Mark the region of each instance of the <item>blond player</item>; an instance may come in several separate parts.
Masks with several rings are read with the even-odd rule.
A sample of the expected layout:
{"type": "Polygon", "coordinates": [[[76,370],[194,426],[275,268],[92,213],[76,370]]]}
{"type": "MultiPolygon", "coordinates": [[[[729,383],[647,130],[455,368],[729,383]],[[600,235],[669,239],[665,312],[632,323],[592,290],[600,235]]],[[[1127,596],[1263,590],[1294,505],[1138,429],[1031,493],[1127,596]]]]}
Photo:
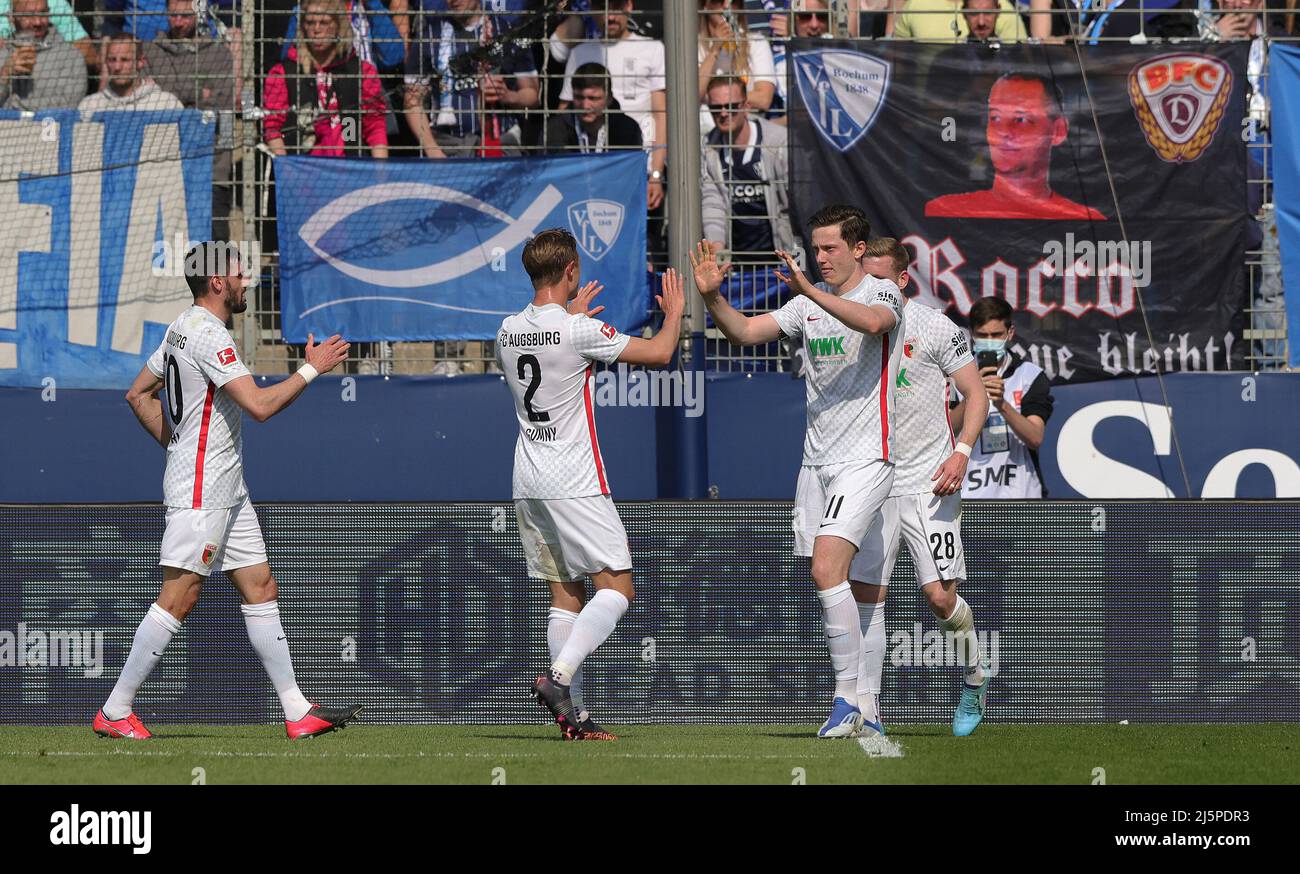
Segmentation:
{"type": "Polygon", "coordinates": [[[504,320],[497,337],[497,357],[514,400],[519,427],[514,462],[512,491],[530,578],[546,580],[552,590],[547,637],[552,662],[549,671],[535,680],[533,693],[557,721],[566,739],[616,739],[593,721],[581,698],[581,665],[608,637],[633,600],[632,564],[625,531],[613,502],[597,435],[591,385],[594,362],[666,366],[676,352],[684,303],[680,277],[672,268],[664,275],[663,292],[657,299],[664,313],[664,326],[653,339],[632,338],[596,318],[604,307],[588,310],[588,304],[604,287],[593,281],[581,287],[577,242],[566,229],[550,229],[539,233],[523,248],[523,264],[533,284],[533,301],[525,310],[504,320]],[[590,575],[596,592],[587,602],[583,580],[590,575]]]}
{"type": "MultiPolygon", "coordinates": [[[[952,726],[956,736],[972,733],[983,717],[990,674],[979,650],[972,611],[955,589],[967,573],[961,534],[961,487],[972,445],[978,437],[987,414],[984,388],[964,332],[940,312],[915,302],[906,303],[902,362],[895,382],[896,428],[895,476],[889,498],[851,565],[850,578],[858,606],[863,644],[858,676],[858,701],[863,713],[862,734],[882,733],[878,702],[885,646],[884,600],[901,541],[906,544],[912,557],[920,589],[941,627],[950,635],[965,676],[952,726]],[[949,425],[949,378],[963,395],[977,400],[965,407],[959,440],[949,425]]],[[[901,292],[908,285],[909,252],[893,237],[869,240],[863,266],[870,274],[895,282],[901,292]]]]}

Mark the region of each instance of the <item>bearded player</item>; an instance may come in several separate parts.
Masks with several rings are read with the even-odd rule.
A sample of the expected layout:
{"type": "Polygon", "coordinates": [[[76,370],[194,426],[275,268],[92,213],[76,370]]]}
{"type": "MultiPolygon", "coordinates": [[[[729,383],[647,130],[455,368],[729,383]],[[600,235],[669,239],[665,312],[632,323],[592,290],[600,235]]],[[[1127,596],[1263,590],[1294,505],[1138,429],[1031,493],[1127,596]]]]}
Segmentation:
{"type": "MultiPolygon", "coordinates": [[[[919,587],[941,628],[950,635],[965,676],[952,724],[954,736],[971,735],[984,716],[990,672],[980,652],[971,609],[956,589],[966,573],[961,531],[961,487],[972,448],[984,424],[988,407],[982,382],[964,332],[940,312],[913,301],[906,303],[903,357],[895,391],[897,448],[894,479],[889,499],[867,535],[851,566],[850,579],[858,606],[863,644],[856,697],[863,714],[862,736],[883,733],[879,705],[885,643],[884,601],[901,541],[905,543],[913,559],[919,587]],[[976,399],[965,407],[958,441],[949,425],[949,377],[963,395],[976,399]]],[[[909,284],[907,248],[892,238],[878,238],[868,242],[863,269],[904,289],[909,284]]]]}
{"type": "Polygon", "coordinates": [[[162,588],[137,630],[127,661],[108,699],[94,719],[93,731],[100,736],[141,740],[152,735],[132,710],[135,695],[196,603],[205,580],[214,572],[224,571],[241,595],[241,606],[250,640],[281,700],[289,738],[311,737],[343,727],[362,707],[324,708],[309,702],[298,687],[277,603],[278,586],[270,571],[259,523],[248,495],[242,469],[241,409],[261,423],[287,407],[318,374],[328,372],[345,360],[349,346],[337,336],[317,345],[309,334],[304,364],[296,374],[272,386],[260,388],[239,358],[229,328],[233,315],[246,311],[246,284],[237,255],[223,244],[206,243],[192,248],[185,255],[185,274],[195,302],[168,327],[166,336],[129,389],[126,399],[143,427],[167,452],[164,486],[166,525],[161,547],[162,588]],[[158,394],[166,388],[166,407],[158,394]]]}
{"type": "Polygon", "coordinates": [[[852,737],[862,725],[857,693],[861,638],[859,619],[848,577],[851,561],[889,493],[895,473],[892,452],[894,378],[902,355],[898,339],[903,326],[903,302],[897,284],[870,276],[862,268],[870,227],[862,211],[850,206],[828,206],[810,218],[811,240],[823,282],[813,286],[787,253],[778,252],[789,272],[778,275],[797,295],[778,310],[750,318],[738,313],[719,292],[729,265],[718,265],[712,243],[701,242],[692,258],[697,286],[714,321],[733,345],[768,343],[783,335],[802,342],[809,363],[806,372],[807,426],[803,458],[796,486],[795,554],[811,558],[811,573],[819,598],[835,681],[831,713],[817,733],[822,738],[852,737]]]}
{"type": "Polygon", "coordinates": [[[552,661],[548,673],[538,677],[531,691],[559,725],[566,740],[616,740],[595,722],[581,698],[582,662],[608,638],[634,598],[632,566],[626,533],[613,503],[596,433],[591,385],[594,361],[665,367],[676,352],[684,303],[680,276],[670,268],[664,276],[662,295],[655,298],[664,312],[664,326],[653,339],[633,338],[594,318],[604,307],[587,308],[604,287],[593,281],[579,288],[580,268],[576,239],[564,228],[541,231],[524,248],[522,259],[535,291],[530,306],[503,321],[497,339],[497,357],[514,400],[519,427],[514,462],[512,491],[529,577],[547,581],[552,596],[546,637],[552,661]],[[594,596],[587,602],[583,580],[589,575],[594,583],[594,596]]]}

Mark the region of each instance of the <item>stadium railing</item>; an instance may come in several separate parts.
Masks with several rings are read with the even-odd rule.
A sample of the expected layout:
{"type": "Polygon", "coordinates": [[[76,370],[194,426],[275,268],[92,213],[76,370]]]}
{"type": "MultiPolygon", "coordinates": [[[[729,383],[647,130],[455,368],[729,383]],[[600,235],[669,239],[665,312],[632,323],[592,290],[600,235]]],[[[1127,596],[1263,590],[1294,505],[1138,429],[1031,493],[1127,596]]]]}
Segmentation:
{"type": "MultiPolygon", "coordinates": [[[[301,361],[301,348],[283,343],[280,330],[274,183],[269,170],[273,156],[264,136],[268,111],[264,84],[286,50],[285,36],[298,26],[297,6],[289,0],[201,0],[195,4],[199,30],[230,53],[230,76],[189,89],[171,80],[178,95],[190,104],[212,109],[219,119],[214,146],[214,236],[262,242],[263,273],[247,312],[235,328],[245,356],[258,373],[289,373],[301,361]],[[212,107],[205,87],[227,84],[235,105],[212,107]]],[[[387,154],[394,157],[418,157],[420,148],[404,116],[404,66],[409,47],[445,0],[336,0],[368,32],[366,53],[375,60],[384,97],[387,154]]],[[[1280,293],[1280,259],[1272,223],[1271,140],[1261,136],[1247,145],[1266,172],[1249,180],[1252,204],[1259,204],[1263,245],[1246,253],[1252,302],[1247,308],[1248,367],[1257,370],[1281,369],[1287,362],[1286,324],[1280,293]]],[[[534,60],[539,76],[539,105],[511,111],[520,120],[522,154],[540,154],[554,147],[541,139],[548,120],[571,110],[559,108],[565,66],[551,54],[552,36],[565,21],[582,21],[574,44],[594,40],[589,20],[571,18],[538,0],[522,12],[501,11],[511,3],[485,0],[485,15],[498,35],[523,22],[532,28],[517,34],[517,46],[534,60]]],[[[490,342],[357,343],[345,370],[354,373],[473,373],[494,368],[490,342]]],[[[90,64],[89,90],[99,87],[105,37],[122,29],[145,37],[166,36],[167,16],[137,8],[133,0],[99,0],[93,5],[77,3],[75,21],[85,37],[75,42],[90,64]]],[[[1088,39],[1127,42],[1135,32],[1152,42],[1171,32],[1166,19],[1178,16],[1187,38],[1214,38],[1214,11],[1201,11],[1196,0],[1170,8],[1168,0],[1140,0],[1114,9],[1110,16],[1122,23],[1088,39]]],[[[811,0],[806,11],[827,5],[828,27],[838,37],[877,39],[900,14],[954,17],[948,12],[909,11],[902,2],[892,14],[885,0],[811,0]],[[857,27],[850,25],[852,7],[859,12],[857,27]]],[[[783,290],[771,274],[772,260],[754,256],[737,267],[727,294],[743,313],[764,312],[784,302],[783,290]]],[[[710,326],[707,358],[710,369],[786,371],[796,364],[783,344],[744,350],[733,348],[710,326]]],[[[1261,43],[1300,40],[1294,0],[1267,0],[1259,7],[1270,23],[1261,43]]],[[[634,29],[656,38],[663,37],[662,14],[635,4],[631,15],[634,29]]],[[[1036,22],[1051,19],[1055,39],[1062,39],[1064,15],[1022,6],[1020,23],[1034,33],[1036,22]]],[[[770,34],[770,11],[753,12],[761,3],[746,2],[737,21],[751,32],[770,34]]],[[[72,15],[64,0],[51,0],[52,29],[64,29],[72,15]]],[[[652,243],[647,259],[649,267],[661,271],[667,259],[663,246],[652,243]]],[[[1261,129],[1267,130],[1268,106],[1251,109],[1261,129]]],[[[662,222],[651,222],[652,238],[662,232],[662,222]]],[[[0,40],[7,52],[15,42],[13,35],[0,40]]],[[[319,13],[322,0],[308,4],[319,13]]],[[[300,82],[316,78],[299,72],[300,82]]],[[[1259,80],[1267,88],[1267,69],[1259,80]]]]}

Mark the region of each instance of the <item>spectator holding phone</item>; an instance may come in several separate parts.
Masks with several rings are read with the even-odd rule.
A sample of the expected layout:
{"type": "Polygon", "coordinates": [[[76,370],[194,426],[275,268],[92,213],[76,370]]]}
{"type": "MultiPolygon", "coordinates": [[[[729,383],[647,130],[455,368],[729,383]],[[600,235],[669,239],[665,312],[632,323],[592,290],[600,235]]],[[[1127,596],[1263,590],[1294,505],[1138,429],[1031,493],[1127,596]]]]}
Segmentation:
{"type": "MultiPolygon", "coordinates": [[[[1049,380],[1038,366],[1022,358],[1007,347],[1014,337],[1013,310],[1002,298],[984,297],[974,304],[969,314],[970,327],[977,364],[990,404],[989,417],[973,449],[962,491],[963,498],[984,499],[1043,498],[1042,481],[1037,457],[1053,407],[1049,380]]],[[[949,417],[954,427],[960,427],[964,410],[964,399],[952,409],[949,417]]]]}

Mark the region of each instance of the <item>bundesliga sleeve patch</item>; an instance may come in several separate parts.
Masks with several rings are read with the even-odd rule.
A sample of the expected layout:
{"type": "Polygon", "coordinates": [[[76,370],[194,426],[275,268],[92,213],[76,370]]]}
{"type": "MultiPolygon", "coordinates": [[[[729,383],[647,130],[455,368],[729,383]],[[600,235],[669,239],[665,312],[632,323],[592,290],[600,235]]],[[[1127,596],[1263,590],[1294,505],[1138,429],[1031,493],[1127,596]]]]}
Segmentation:
{"type": "Polygon", "coordinates": [[[611,340],[615,339],[617,332],[615,328],[607,323],[602,323],[601,332],[606,338],[611,340]]]}
{"type": "Polygon", "coordinates": [[[235,351],[233,347],[228,347],[217,352],[217,359],[220,365],[224,366],[228,366],[234,363],[237,359],[235,351]]]}

